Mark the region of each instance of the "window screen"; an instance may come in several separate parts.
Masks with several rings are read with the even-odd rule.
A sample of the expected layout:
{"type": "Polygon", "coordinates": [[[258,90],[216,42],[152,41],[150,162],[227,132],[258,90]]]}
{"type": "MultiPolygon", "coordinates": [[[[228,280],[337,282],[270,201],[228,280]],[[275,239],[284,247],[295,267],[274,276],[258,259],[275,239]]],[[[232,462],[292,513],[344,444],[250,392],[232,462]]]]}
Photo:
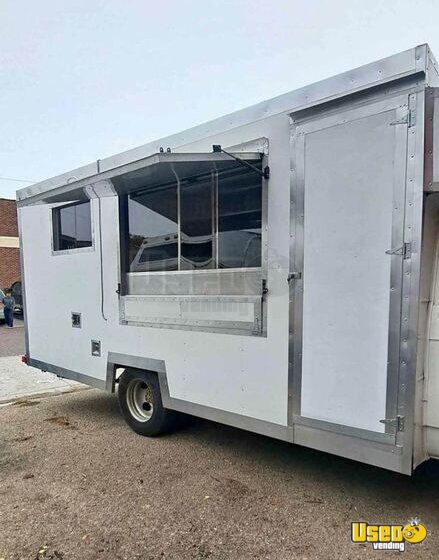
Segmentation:
{"type": "Polygon", "coordinates": [[[196,177],[175,184],[142,189],[127,196],[126,270],[130,272],[187,270],[230,268],[253,268],[261,266],[262,198],[262,179],[258,174],[246,168],[196,177]]]}
{"type": "Polygon", "coordinates": [[[54,250],[57,251],[81,248],[92,246],[92,238],[91,217],[90,202],[73,204],[52,209],[53,225],[53,240],[54,250]]]}
{"type": "Polygon", "coordinates": [[[261,266],[262,189],[260,177],[254,173],[235,174],[218,176],[218,268],[249,268],[261,266]]]}
{"type": "Polygon", "coordinates": [[[214,230],[214,194],[212,176],[205,180],[188,182],[181,185],[180,193],[181,199],[181,269],[199,269],[214,268],[213,242],[214,230]]]}
{"type": "Polygon", "coordinates": [[[142,192],[130,194],[128,201],[128,227],[129,231],[128,246],[128,256],[129,270],[133,272],[145,271],[178,270],[178,239],[177,184],[169,186],[149,189],[142,192]]]}

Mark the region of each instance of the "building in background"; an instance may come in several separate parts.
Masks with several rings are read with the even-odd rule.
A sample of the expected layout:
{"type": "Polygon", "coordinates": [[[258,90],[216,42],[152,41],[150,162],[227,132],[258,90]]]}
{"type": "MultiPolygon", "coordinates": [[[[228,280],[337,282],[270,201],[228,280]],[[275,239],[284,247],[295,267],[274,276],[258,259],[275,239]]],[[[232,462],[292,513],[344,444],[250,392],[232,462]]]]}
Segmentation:
{"type": "Polygon", "coordinates": [[[21,280],[19,242],[18,230],[16,201],[7,199],[0,198],[0,289],[10,288],[16,282],[21,280]]]}

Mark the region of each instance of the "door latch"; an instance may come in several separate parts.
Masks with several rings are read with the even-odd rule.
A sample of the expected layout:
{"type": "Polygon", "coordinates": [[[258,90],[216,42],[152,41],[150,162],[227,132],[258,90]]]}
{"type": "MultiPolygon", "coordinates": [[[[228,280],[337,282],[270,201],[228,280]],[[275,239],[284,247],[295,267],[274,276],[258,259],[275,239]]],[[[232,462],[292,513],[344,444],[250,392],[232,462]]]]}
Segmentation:
{"type": "Polygon", "coordinates": [[[402,246],[394,249],[390,249],[385,252],[388,255],[398,255],[403,256],[404,259],[407,259],[411,257],[411,243],[404,243],[402,246]]]}
{"type": "Polygon", "coordinates": [[[287,283],[291,282],[291,280],[300,280],[302,277],[302,273],[298,271],[288,274],[287,279],[287,283]]]}
{"type": "Polygon", "coordinates": [[[388,419],[384,419],[380,420],[380,423],[395,428],[396,431],[400,432],[404,431],[404,416],[397,415],[395,418],[388,419]]]}

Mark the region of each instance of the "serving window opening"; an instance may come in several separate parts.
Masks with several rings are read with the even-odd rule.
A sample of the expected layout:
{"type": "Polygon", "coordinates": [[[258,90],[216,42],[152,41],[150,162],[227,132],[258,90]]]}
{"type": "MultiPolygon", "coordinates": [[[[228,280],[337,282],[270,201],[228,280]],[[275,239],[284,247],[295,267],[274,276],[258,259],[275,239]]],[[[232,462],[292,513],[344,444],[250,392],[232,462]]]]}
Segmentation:
{"type": "Polygon", "coordinates": [[[267,162],[266,156],[260,152],[242,152],[237,156],[215,152],[209,153],[181,153],[161,152],[133,164],[125,172],[111,178],[112,185],[118,194],[119,207],[120,261],[119,307],[121,324],[129,325],[207,331],[250,336],[266,336],[267,308],[264,289],[266,285],[267,263],[267,177],[261,169],[267,162]]]}
{"type": "Polygon", "coordinates": [[[262,177],[246,167],[235,167],[221,172],[216,171],[157,186],[145,186],[121,197],[121,226],[123,230],[122,261],[125,265],[125,272],[194,271],[206,269],[253,269],[261,267],[262,255],[262,177]]]}

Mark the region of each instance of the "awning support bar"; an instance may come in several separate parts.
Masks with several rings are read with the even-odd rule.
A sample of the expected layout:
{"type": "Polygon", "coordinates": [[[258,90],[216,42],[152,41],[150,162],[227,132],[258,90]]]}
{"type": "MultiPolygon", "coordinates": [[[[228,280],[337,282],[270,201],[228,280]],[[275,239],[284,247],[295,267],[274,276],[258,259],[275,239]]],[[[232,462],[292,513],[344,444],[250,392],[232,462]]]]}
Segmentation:
{"type": "Polygon", "coordinates": [[[213,153],[217,153],[221,152],[231,157],[243,165],[244,165],[261,175],[264,179],[268,180],[270,175],[270,170],[269,166],[265,166],[263,170],[260,169],[246,161],[240,158],[233,154],[228,152],[221,147],[221,145],[212,145],[213,153]]]}

